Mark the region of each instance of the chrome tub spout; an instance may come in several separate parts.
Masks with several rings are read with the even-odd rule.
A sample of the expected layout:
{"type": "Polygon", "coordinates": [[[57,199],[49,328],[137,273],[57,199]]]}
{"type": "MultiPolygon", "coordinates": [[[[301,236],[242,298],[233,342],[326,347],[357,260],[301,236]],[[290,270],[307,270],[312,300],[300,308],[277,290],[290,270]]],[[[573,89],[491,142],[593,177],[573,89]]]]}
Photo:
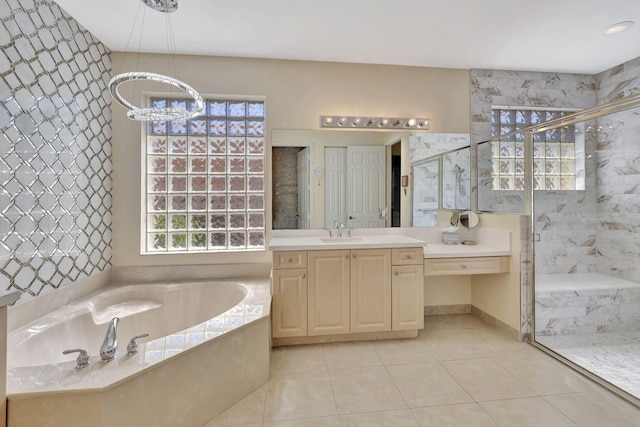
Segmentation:
{"type": "Polygon", "coordinates": [[[109,323],[108,329],[104,340],[100,350],[100,355],[103,362],[107,362],[112,360],[115,358],[117,347],[117,340],[116,335],[117,325],[119,321],[119,317],[114,317],[109,323]]]}

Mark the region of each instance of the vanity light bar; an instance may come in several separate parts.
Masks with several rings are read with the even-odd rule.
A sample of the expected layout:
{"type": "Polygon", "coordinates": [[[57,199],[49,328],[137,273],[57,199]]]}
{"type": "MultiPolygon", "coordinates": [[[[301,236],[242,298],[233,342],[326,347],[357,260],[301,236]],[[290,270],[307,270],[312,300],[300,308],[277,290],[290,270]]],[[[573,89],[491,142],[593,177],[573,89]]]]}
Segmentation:
{"type": "Polygon", "coordinates": [[[323,116],[320,116],[320,127],[325,128],[359,128],[382,129],[416,129],[429,130],[429,119],[425,118],[395,118],[373,117],[336,116],[323,116]]]}

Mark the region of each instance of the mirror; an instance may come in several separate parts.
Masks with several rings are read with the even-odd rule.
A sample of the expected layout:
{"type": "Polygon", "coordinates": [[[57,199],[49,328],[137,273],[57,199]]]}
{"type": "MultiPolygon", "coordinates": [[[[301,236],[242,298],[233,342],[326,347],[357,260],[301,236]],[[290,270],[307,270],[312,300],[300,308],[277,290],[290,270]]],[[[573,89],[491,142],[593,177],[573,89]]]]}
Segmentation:
{"type": "MultiPolygon", "coordinates": [[[[478,215],[474,212],[470,211],[467,211],[460,214],[459,219],[460,224],[467,229],[467,236],[471,229],[475,227],[479,224],[479,219],[478,215]]],[[[474,245],[477,243],[473,240],[468,238],[461,242],[461,244],[466,245],[474,245]]]]}
{"type": "Polygon", "coordinates": [[[336,130],[272,130],[272,183],[273,229],[333,228],[334,224],[343,222],[347,228],[435,225],[414,216],[416,211],[415,204],[430,205],[420,209],[430,214],[440,208],[469,209],[469,187],[470,156],[454,153],[450,160],[440,160],[436,183],[425,181],[435,179],[434,174],[417,170],[413,166],[427,159],[456,148],[469,146],[470,134],[452,134],[446,133],[336,130]],[[427,203],[435,191],[437,204],[427,203]],[[361,206],[369,206],[371,211],[365,211],[361,206]],[[438,191],[440,183],[447,188],[438,191]],[[365,158],[369,163],[363,166],[365,158]],[[466,178],[467,184],[460,183],[466,178]]]}

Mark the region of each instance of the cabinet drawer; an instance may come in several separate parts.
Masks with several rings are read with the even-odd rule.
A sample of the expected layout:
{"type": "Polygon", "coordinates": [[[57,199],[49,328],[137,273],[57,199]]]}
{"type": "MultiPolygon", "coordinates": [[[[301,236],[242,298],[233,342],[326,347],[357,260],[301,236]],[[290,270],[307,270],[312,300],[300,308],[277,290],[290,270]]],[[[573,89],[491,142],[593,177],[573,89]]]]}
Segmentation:
{"type": "Polygon", "coordinates": [[[432,275],[459,275],[482,274],[502,273],[510,271],[510,257],[469,257],[465,258],[439,258],[425,259],[424,264],[424,272],[425,276],[432,275]]]}
{"type": "Polygon", "coordinates": [[[307,268],[307,251],[279,251],[273,253],[273,269],[284,269],[307,268]]]}
{"type": "Polygon", "coordinates": [[[422,264],[424,259],[423,247],[417,247],[415,248],[392,248],[392,265],[409,265],[422,264]]]}

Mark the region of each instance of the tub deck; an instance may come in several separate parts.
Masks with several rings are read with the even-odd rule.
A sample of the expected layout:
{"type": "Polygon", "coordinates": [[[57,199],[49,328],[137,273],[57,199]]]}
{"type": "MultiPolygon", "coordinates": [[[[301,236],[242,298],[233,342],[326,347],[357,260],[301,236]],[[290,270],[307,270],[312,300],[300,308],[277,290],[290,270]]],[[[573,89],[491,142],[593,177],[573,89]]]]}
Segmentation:
{"type": "Polygon", "coordinates": [[[201,426],[267,381],[269,376],[270,352],[270,280],[266,279],[232,280],[226,282],[241,283],[248,291],[242,301],[220,315],[183,330],[140,344],[136,356],[126,356],[127,337],[120,340],[116,360],[101,364],[95,348],[88,367],[75,370],[75,360],[41,366],[11,368],[7,373],[8,425],[23,426],[31,425],[100,426],[124,425],[185,426],[201,426]],[[83,407],[81,417],[76,411],[83,407]]]}

